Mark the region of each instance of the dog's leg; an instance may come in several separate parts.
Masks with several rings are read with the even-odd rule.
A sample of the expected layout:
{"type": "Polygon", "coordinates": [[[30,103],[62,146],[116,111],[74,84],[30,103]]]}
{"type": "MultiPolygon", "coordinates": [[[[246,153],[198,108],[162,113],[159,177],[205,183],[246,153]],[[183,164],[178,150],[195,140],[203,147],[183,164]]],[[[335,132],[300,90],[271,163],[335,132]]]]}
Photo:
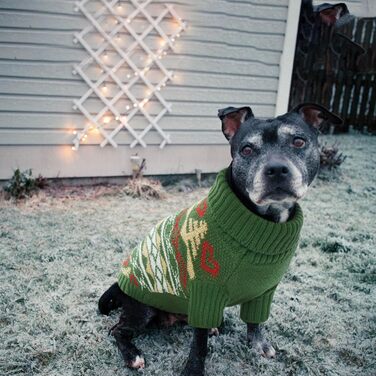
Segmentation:
{"type": "Polygon", "coordinates": [[[261,355],[267,358],[274,358],[276,354],[275,350],[271,344],[264,336],[263,331],[260,325],[256,324],[248,323],[247,326],[247,339],[251,346],[261,355]]]}
{"type": "Polygon", "coordinates": [[[145,328],[150,321],[157,315],[157,310],[141,303],[124,294],[122,301],[123,310],[122,311],[119,322],[111,330],[111,332],[114,337],[127,367],[135,369],[144,368],[145,366],[145,361],[140,350],[131,342],[137,332],[145,328]]]}
{"type": "Polygon", "coordinates": [[[205,360],[207,353],[208,330],[206,329],[194,328],[193,335],[193,339],[191,345],[190,353],[184,370],[180,376],[203,376],[204,372],[205,360]]]}

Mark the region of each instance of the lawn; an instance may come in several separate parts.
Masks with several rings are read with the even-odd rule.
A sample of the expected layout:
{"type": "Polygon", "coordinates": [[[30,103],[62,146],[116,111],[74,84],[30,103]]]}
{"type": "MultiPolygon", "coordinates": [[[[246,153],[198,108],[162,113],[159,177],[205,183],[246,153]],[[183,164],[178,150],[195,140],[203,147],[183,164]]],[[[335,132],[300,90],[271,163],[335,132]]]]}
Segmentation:
{"type": "MultiPolygon", "coordinates": [[[[104,194],[87,187],[77,194],[43,194],[17,204],[0,200],[0,375],[130,375],[136,373],[125,369],[112,337],[108,335],[109,328],[117,322],[117,312],[108,317],[97,314],[97,301],[102,292],[114,281],[121,261],[151,227],[160,219],[203,196],[209,188],[197,188],[189,192],[181,192],[177,186],[168,189],[167,199],[148,201],[129,197],[118,191],[105,190],[104,194]]],[[[252,375],[376,375],[375,339],[376,335],[376,285],[376,137],[355,135],[330,137],[341,142],[341,149],[348,156],[337,176],[318,178],[302,203],[305,221],[299,248],[287,274],[276,292],[271,316],[266,325],[268,335],[277,350],[277,359],[265,360],[247,347],[244,324],[239,320],[237,307],[226,310],[224,334],[209,339],[209,354],[207,360],[207,375],[227,376],[252,375]]],[[[135,341],[144,352],[147,364],[144,375],[177,375],[182,368],[189,349],[191,331],[189,327],[174,327],[167,330],[153,329],[135,341]]]]}

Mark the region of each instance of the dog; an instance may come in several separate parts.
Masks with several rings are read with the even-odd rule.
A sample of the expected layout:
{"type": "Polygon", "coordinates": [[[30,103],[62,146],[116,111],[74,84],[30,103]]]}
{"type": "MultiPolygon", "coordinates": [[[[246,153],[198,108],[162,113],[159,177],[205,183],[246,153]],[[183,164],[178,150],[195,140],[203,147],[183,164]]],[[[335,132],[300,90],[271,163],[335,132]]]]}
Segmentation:
{"type": "Polygon", "coordinates": [[[191,207],[169,217],[158,224],[123,263],[118,280],[101,297],[98,304],[100,313],[108,315],[112,309],[122,308],[120,320],[111,330],[127,367],[135,369],[144,368],[145,362],[140,350],[131,342],[137,332],[144,329],[154,321],[168,326],[178,321],[185,321],[193,327],[193,338],[187,362],[181,376],[203,376],[208,334],[217,332],[216,328],[222,324],[223,310],[226,306],[241,304],[241,318],[247,325],[247,342],[265,358],[273,358],[277,352],[265,337],[260,323],[267,320],[274,291],[286,270],[296,249],[303,217],[301,209],[297,201],[304,196],[319,170],[320,156],[318,142],[319,128],[325,120],[340,125],[341,119],[320,105],[305,102],[284,115],[265,120],[255,118],[250,107],[228,107],[218,111],[223,133],[231,145],[232,162],[228,168],[220,173],[208,196],[191,207]]]}

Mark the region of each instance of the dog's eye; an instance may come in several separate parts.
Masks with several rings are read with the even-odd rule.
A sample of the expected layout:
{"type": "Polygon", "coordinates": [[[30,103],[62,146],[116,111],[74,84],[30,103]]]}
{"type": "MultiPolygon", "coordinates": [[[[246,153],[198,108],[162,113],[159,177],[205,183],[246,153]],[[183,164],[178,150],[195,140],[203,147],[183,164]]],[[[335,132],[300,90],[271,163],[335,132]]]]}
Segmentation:
{"type": "Polygon", "coordinates": [[[252,148],[248,145],[245,146],[241,149],[241,153],[246,156],[250,155],[252,152],[252,148]]]}
{"type": "Polygon", "coordinates": [[[293,146],[297,148],[302,148],[306,145],[306,141],[303,139],[299,137],[295,137],[293,140],[293,146]]]}

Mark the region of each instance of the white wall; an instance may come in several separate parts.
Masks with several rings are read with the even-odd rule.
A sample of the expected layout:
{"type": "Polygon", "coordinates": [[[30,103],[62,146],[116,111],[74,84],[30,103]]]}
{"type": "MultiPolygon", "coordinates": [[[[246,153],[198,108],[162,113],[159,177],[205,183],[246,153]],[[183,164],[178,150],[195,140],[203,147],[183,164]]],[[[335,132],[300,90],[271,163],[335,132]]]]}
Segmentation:
{"type": "MultiPolygon", "coordinates": [[[[165,116],[158,124],[171,135],[172,145],[168,145],[163,152],[157,147],[160,141],[158,134],[152,133],[145,139],[151,146],[148,151],[138,147],[138,154],[147,153],[149,173],[178,172],[193,172],[196,167],[206,171],[213,171],[228,163],[228,147],[220,129],[220,123],[216,116],[217,109],[230,105],[238,106],[250,105],[258,117],[274,117],[279,79],[279,65],[284,42],[288,9],[288,0],[232,0],[176,0],[169,2],[189,25],[177,44],[177,54],[165,57],[164,64],[176,72],[176,79],[164,89],[163,96],[173,104],[172,114],[165,116]],[[158,153],[162,153],[166,164],[168,158],[172,166],[160,166],[161,157],[152,158],[158,153]],[[206,153],[207,158],[201,158],[199,152],[211,148],[216,154],[206,153]],[[180,150],[184,158],[176,157],[180,150]]],[[[74,0],[0,0],[0,179],[8,178],[16,167],[32,169],[46,176],[108,176],[131,172],[127,162],[134,149],[130,150],[128,146],[132,139],[127,132],[123,132],[115,139],[120,145],[118,150],[106,145],[105,150],[96,145],[99,135],[90,135],[87,143],[76,152],[71,151],[72,129],[79,129],[85,125],[84,117],[72,109],[72,99],[78,99],[87,89],[85,83],[77,76],[72,75],[72,66],[87,56],[81,45],[73,43],[73,34],[87,25],[86,17],[74,11],[74,0]],[[101,159],[105,154],[107,162],[104,166],[101,159]],[[75,160],[74,166],[64,161],[75,160]],[[120,158],[122,167],[117,166],[120,158]]],[[[93,99],[92,108],[94,112],[99,106],[93,99]]],[[[144,127],[141,120],[136,128],[144,127]]]]}

